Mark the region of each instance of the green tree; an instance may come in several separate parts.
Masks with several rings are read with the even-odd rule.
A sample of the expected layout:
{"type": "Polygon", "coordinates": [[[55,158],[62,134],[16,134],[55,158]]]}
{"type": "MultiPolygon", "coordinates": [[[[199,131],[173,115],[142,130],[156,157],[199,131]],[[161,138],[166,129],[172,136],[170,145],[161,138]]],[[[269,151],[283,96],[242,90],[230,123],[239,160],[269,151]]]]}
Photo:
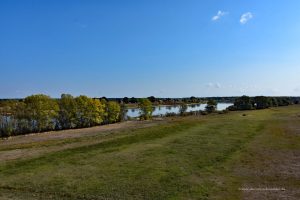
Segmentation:
{"type": "Polygon", "coordinates": [[[157,100],[156,99],[154,96],[149,96],[151,97],[146,98],[153,103],[157,100]]]}
{"type": "Polygon", "coordinates": [[[217,102],[214,100],[208,100],[207,104],[205,108],[206,112],[211,113],[215,111],[217,106],[217,102]]]}
{"type": "Polygon", "coordinates": [[[83,95],[80,96],[75,98],[77,110],[76,109],[77,121],[76,123],[78,127],[88,127],[101,124],[103,122],[103,118],[105,114],[105,109],[104,111],[105,106],[97,99],[93,99],[83,95]]]}
{"type": "Polygon", "coordinates": [[[129,101],[131,103],[137,103],[138,101],[135,97],[131,97],[129,101]]]}
{"type": "Polygon", "coordinates": [[[26,104],[23,102],[18,102],[15,106],[14,108],[13,115],[16,120],[16,131],[15,129],[16,134],[22,134],[34,131],[34,127],[32,125],[30,118],[30,112],[27,108],[26,104]]]}
{"type": "Polygon", "coordinates": [[[287,97],[277,97],[278,106],[287,106],[291,104],[290,99],[287,97]]]}
{"type": "Polygon", "coordinates": [[[195,103],[197,100],[197,98],[193,96],[190,97],[190,102],[193,103],[195,103]]]}
{"type": "Polygon", "coordinates": [[[92,125],[98,125],[102,123],[103,121],[103,120],[107,114],[105,111],[106,104],[105,104],[104,100],[99,101],[98,99],[92,99],[92,103],[94,111],[93,112],[92,125]]]}
{"type": "Polygon", "coordinates": [[[278,105],[278,103],[277,98],[273,97],[270,99],[270,105],[273,107],[277,107],[278,105]]]}
{"type": "Polygon", "coordinates": [[[41,94],[36,94],[38,95],[33,95],[26,97],[24,101],[25,105],[25,111],[27,119],[31,124],[31,127],[32,125],[34,131],[38,131],[38,132],[46,130],[50,130],[54,129],[55,125],[55,120],[57,117],[59,108],[57,102],[48,96],[41,94]]]}
{"type": "Polygon", "coordinates": [[[181,115],[185,115],[183,114],[187,111],[188,107],[187,104],[183,103],[181,103],[179,109],[180,116],[181,115]]]}
{"type": "Polygon", "coordinates": [[[111,101],[107,103],[107,115],[108,123],[114,123],[118,121],[119,121],[120,117],[121,108],[119,104],[117,102],[111,101]]]}
{"type": "Polygon", "coordinates": [[[253,109],[253,103],[250,97],[248,96],[242,95],[244,96],[235,99],[234,106],[235,106],[237,110],[249,110],[253,109]]]}
{"type": "Polygon", "coordinates": [[[17,102],[11,101],[2,101],[4,102],[0,102],[0,137],[4,137],[11,136],[15,130],[14,122],[13,118],[15,103],[17,102]]]}
{"type": "Polygon", "coordinates": [[[101,100],[99,101],[104,100],[107,102],[108,101],[107,97],[104,96],[99,99],[101,100]]]}
{"type": "Polygon", "coordinates": [[[58,120],[61,128],[63,129],[67,129],[76,127],[76,123],[77,111],[76,102],[73,96],[69,94],[63,94],[62,93],[61,98],[59,101],[59,115],[58,120]]]}
{"type": "Polygon", "coordinates": [[[124,102],[122,103],[128,104],[129,102],[129,98],[128,97],[124,97],[122,101],[124,102]]]}
{"type": "Polygon", "coordinates": [[[151,119],[152,117],[153,109],[154,111],[151,101],[148,99],[140,99],[139,102],[138,106],[140,110],[140,118],[141,120],[145,119],[143,120],[151,119]]]}
{"type": "Polygon", "coordinates": [[[269,108],[271,104],[271,102],[270,98],[263,96],[257,96],[255,97],[254,98],[254,104],[255,102],[256,109],[262,109],[269,108]]]}

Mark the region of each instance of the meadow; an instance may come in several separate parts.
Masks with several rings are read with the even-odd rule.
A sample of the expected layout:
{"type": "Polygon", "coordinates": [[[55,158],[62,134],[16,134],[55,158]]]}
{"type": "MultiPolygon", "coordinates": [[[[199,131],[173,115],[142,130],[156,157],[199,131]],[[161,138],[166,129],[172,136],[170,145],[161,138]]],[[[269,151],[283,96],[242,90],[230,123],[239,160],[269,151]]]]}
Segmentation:
{"type": "Polygon", "coordinates": [[[98,127],[50,132],[20,136],[0,140],[0,199],[226,199],[230,200],[239,199],[300,199],[300,105],[292,105],[261,110],[243,111],[236,111],[225,114],[214,114],[203,116],[169,117],[158,120],[149,120],[141,122],[126,122],[98,127]]]}

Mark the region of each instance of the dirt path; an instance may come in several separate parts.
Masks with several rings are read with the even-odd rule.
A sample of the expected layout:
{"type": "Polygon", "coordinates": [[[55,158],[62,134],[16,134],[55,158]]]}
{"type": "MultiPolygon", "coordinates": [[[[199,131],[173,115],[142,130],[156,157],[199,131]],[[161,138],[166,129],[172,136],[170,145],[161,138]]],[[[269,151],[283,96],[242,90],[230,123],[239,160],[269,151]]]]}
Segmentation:
{"type": "Polygon", "coordinates": [[[167,122],[160,120],[154,120],[152,121],[128,121],[120,123],[99,126],[88,128],[67,130],[46,132],[42,133],[35,133],[31,134],[12,137],[5,139],[0,139],[0,163],[1,163],[18,159],[23,159],[35,157],[42,155],[46,153],[54,152],[72,148],[100,143],[108,139],[105,136],[115,133],[122,130],[131,130],[153,126],[167,122]],[[76,138],[80,141],[72,140],[76,138]]]}
{"type": "Polygon", "coordinates": [[[0,139],[0,147],[2,146],[16,144],[21,144],[36,142],[37,142],[60,139],[75,138],[95,135],[110,131],[122,130],[126,129],[135,128],[141,128],[154,125],[158,122],[156,121],[128,121],[124,122],[93,127],[89,128],[73,129],[57,131],[53,131],[40,133],[34,133],[25,135],[15,136],[8,138],[4,139],[0,139]]]}

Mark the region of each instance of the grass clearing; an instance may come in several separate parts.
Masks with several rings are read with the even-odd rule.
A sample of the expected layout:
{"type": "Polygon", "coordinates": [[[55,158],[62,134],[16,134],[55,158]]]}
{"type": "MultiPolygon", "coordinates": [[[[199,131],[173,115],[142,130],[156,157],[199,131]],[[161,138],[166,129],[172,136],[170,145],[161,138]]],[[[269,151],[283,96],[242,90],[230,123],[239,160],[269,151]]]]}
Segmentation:
{"type": "MultiPolygon", "coordinates": [[[[213,115],[202,117],[178,117],[159,125],[135,129],[123,130],[116,134],[86,136],[78,138],[32,142],[20,147],[34,150],[42,146],[47,148],[74,143],[82,145],[53,152],[44,152],[37,157],[31,157],[4,162],[0,161],[0,198],[5,199],[258,199],[271,199],[277,195],[291,199],[299,197],[299,169],[295,167],[300,165],[299,155],[300,145],[299,135],[300,120],[297,116],[300,112],[300,106],[290,106],[273,109],[242,112],[234,112],[224,115],[213,115]],[[240,187],[286,187],[285,192],[252,192],[239,190],[240,187]]],[[[0,147],[1,151],[11,151],[19,146],[13,146],[0,147]]]]}

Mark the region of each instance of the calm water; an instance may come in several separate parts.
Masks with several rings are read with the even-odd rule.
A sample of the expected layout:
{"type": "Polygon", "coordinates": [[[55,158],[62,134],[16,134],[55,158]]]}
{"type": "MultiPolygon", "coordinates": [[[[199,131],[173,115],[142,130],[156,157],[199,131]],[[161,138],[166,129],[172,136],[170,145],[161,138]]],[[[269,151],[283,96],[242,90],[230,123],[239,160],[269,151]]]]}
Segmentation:
{"type": "MultiPolygon", "coordinates": [[[[175,106],[155,106],[154,109],[153,115],[164,115],[167,113],[179,113],[179,106],[177,105],[173,105],[175,106]]],[[[188,106],[187,112],[192,111],[196,111],[205,110],[206,104],[194,104],[188,106]]],[[[137,117],[140,115],[140,111],[138,108],[134,108],[132,109],[128,109],[127,114],[127,116],[132,117],[137,117]]],[[[217,108],[218,111],[224,110],[228,107],[232,105],[234,105],[230,103],[218,103],[217,108]]]]}

